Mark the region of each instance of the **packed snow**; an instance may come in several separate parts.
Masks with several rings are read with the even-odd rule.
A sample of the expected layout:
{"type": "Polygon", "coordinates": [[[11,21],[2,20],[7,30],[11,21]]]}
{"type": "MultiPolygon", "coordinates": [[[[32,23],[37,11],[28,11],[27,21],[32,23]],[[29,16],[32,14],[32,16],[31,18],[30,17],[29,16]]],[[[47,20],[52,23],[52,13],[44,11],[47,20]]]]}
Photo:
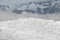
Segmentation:
{"type": "Polygon", "coordinates": [[[43,19],[35,18],[19,18],[19,19],[8,21],[0,22],[0,40],[60,40],[60,21],[47,20],[43,19]]]}

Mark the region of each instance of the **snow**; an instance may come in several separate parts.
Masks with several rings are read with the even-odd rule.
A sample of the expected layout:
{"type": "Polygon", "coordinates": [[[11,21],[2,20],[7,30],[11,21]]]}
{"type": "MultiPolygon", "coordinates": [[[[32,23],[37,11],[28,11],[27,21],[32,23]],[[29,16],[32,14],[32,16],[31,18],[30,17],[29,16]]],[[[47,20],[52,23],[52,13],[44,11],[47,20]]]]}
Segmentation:
{"type": "Polygon", "coordinates": [[[4,30],[0,31],[0,36],[1,34],[0,39],[7,40],[17,40],[15,39],[20,40],[20,39],[23,40],[57,40],[58,39],[59,40],[60,38],[59,39],[60,35],[59,36],[60,32],[59,29],[60,31],[60,21],[56,21],[56,22],[52,20],[48,20],[36,18],[19,18],[19,19],[8,21],[0,22],[0,26],[2,29],[5,28],[4,30]],[[3,34],[4,34],[4,35],[3,36],[3,34]],[[7,38],[7,36],[8,36],[8,37],[7,38]],[[10,37],[11,37],[11,38],[10,39],[10,37]]]}
{"type": "MultiPolygon", "coordinates": [[[[39,2],[46,1],[44,2],[48,1],[52,1],[55,2],[55,0],[0,0],[0,5],[9,5],[9,9],[12,10],[14,10],[16,5],[19,5],[31,2],[39,2]]],[[[41,6],[41,7],[45,8],[42,6],[41,6]]],[[[58,2],[59,2],[59,1],[58,0],[58,2]]],[[[34,7],[34,6],[33,5],[33,7],[34,7]]]]}
{"type": "Polygon", "coordinates": [[[33,3],[28,6],[28,10],[35,10],[35,12],[37,8],[36,4],[33,3]]]}
{"type": "Polygon", "coordinates": [[[36,0],[38,1],[34,0],[0,0],[0,5],[9,5],[10,6],[10,10],[13,10],[15,7],[15,5],[19,5],[30,2],[37,2],[41,0],[36,0]]]}
{"type": "MultiPolygon", "coordinates": [[[[38,14],[36,13],[37,14],[27,13],[27,12],[24,12],[22,14],[16,14],[11,12],[11,11],[10,12],[2,12],[0,11],[0,40],[60,40],[60,19],[59,18],[60,18],[60,14],[47,14],[47,15],[41,15],[41,14],[38,14]],[[55,21],[55,20],[59,20],[59,21],[55,21]],[[12,21],[11,19],[13,19],[12,21]],[[48,20],[48,19],[50,19],[48,20]],[[1,21],[2,20],[2,21],[1,21]]],[[[15,5],[25,4],[24,3],[32,1],[33,2],[37,0],[31,0],[29,1],[29,0],[11,0],[9,1],[9,0],[1,0],[1,2],[0,3],[1,5],[4,5],[5,4],[5,5],[9,5],[11,9],[14,9],[15,8],[15,5]]],[[[32,3],[31,5],[29,5],[29,9],[36,10],[37,7],[36,6],[34,3],[32,3]],[[32,6],[32,7],[31,7],[32,6]]],[[[20,9],[25,10],[27,6],[27,5],[22,5],[23,6],[18,8],[19,11],[20,9]]],[[[41,7],[42,9],[47,7],[43,7],[43,5],[41,5],[39,6],[39,5],[37,5],[38,7],[41,7]]],[[[44,0],[40,0],[40,1],[44,1],[44,0]]],[[[42,11],[43,12],[43,10],[42,11]]],[[[39,0],[38,0],[39,1],[39,0]]],[[[46,0],[45,0],[46,1],[46,0]]]]}
{"type": "Polygon", "coordinates": [[[18,10],[26,10],[27,9],[27,5],[23,5],[20,7],[16,9],[18,10]]]}

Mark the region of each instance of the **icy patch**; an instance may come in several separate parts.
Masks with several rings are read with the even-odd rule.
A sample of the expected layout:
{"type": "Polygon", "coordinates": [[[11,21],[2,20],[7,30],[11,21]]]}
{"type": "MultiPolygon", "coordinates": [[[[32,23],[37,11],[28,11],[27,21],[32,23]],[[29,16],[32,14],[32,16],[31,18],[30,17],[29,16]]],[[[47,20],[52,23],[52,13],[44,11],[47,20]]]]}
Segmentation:
{"type": "Polygon", "coordinates": [[[59,30],[60,30],[60,21],[56,21],[55,23],[53,20],[44,20],[44,19],[39,19],[39,18],[20,18],[16,20],[12,20],[12,21],[5,21],[5,22],[0,22],[0,27],[7,28],[5,29],[6,31],[2,32],[2,34],[0,35],[5,36],[1,38],[1,36],[0,36],[0,39],[3,39],[4,40],[4,38],[8,40],[60,40],[59,36],[60,37],[60,31],[59,30]],[[5,34],[3,35],[3,33],[5,34]],[[7,37],[7,36],[9,36],[7,37]],[[11,37],[11,38],[10,37],[11,37]],[[7,38],[8,38],[8,39],[7,38]]]}

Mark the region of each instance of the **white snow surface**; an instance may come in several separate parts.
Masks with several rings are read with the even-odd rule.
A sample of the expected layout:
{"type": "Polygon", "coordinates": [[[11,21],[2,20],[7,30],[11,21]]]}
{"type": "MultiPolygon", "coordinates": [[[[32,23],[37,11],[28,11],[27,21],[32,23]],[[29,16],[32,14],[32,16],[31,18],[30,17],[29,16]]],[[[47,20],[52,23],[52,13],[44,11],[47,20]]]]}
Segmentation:
{"type": "Polygon", "coordinates": [[[10,21],[0,22],[0,40],[60,40],[60,21],[47,20],[36,18],[21,18],[14,20],[10,21]]]}

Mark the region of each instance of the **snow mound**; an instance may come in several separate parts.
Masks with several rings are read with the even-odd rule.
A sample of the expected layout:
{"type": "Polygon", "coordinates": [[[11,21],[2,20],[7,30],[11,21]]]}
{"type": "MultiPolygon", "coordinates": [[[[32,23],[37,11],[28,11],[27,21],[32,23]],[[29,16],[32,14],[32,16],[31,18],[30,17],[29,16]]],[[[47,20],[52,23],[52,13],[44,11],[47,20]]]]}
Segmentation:
{"type": "MultiPolygon", "coordinates": [[[[60,22],[59,21],[54,22],[53,20],[44,20],[44,19],[39,19],[39,18],[20,18],[16,20],[12,20],[12,21],[0,22],[0,26],[2,28],[2,27],[8,29],[9,31],[3,33],[7,33],[7,34],[10,34],[9,36],[12,36],[13,32],[15,36],[13,36],[13,39],[10,39],[13,40],[13,39],[15,40],[15,36],[18,36],[16,37],[17,40],[20,40],[20,38],[24,40],[25,39],[25,40],[42,40],[43,39],[43,40],[57,40],[57,39],[60,39],[59,37],[60,37],[59,33],[60,34],[60,31],[59,30],[60,30],[60,22]],[[8,32],[8,33],[7,32],[8,32]],[[10,33],[11,33],[11,34],[10,33]],[[16,33],[16,34],[15,34],[16,33]]],[[[5,34],[6,35],[6,34],[5,34]]],[[[4,36],[5,37],[5,36],[4,36]]],[[[6,38],[5,39],[6,39],[6,38]]],[[[9,38],[8,39],[9,39],[9,38]]]]}

